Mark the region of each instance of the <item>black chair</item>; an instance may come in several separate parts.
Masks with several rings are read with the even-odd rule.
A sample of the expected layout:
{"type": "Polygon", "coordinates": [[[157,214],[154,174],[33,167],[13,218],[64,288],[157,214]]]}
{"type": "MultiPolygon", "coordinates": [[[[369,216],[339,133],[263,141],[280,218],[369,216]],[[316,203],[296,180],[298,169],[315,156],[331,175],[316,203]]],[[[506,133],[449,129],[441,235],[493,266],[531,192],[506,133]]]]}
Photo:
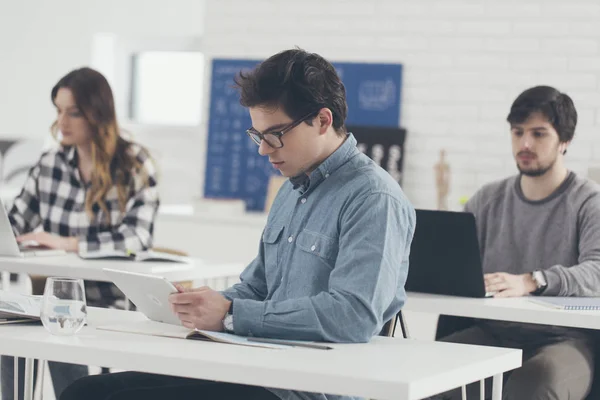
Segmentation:
{"type": "Polygon", "coordinates": [[[385,323],[379,335],[379,336],[394,337],[396,328],[398,324],[402,332],[402,337],[408,340],[409,336],[407,325],[404,317],[401,310],[400,310],[393,319],[385,323]]]}
{"type": "Polygon", "coordinates": [[[436,341],[439,340],[456,332],[464,330],[474,325],[475,321],[473,318],[452,316],[444,315],[440,315],[438,320],[435,338],[436,341]]]}

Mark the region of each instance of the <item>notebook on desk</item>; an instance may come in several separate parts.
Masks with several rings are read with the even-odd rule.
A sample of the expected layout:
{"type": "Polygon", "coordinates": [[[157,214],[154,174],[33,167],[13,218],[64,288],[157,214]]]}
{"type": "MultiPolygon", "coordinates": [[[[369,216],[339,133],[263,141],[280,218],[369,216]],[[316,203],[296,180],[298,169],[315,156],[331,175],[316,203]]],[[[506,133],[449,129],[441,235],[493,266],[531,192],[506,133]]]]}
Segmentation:
{"type": "Polygon", "coordinates": [[[589,311],[600,310],[600,298],[580,297],[537,297],[527,299],[534,303],[557,309],[566,310],[582,310],[589,311]]]}
{"type": "Polygon", "coordinates": [[[191,263],[190,257],[149,249],[148,250],[136,252],[130,252],[122,250],[95,251],[87,253],[80,253],[79,256],[84,259],[89,260],[93,260],[97,259],[104,260],[128,260],[140,262],[164,262],[187,263],[191,263]]]}
{"type": "Polygon", "coordinates": [[[124,324],[100,326],[96,329],[112,331],[131,333],[154,336],[207,341],[229,344],[276,349],[284,349],[292,347],[298,347],[329,350],[333,349],[325,344],[301,341],[275,340],[240,336],[222,332],[189,329],[182,326],[173,325],[150,320],[138,321],[124,324]]]}

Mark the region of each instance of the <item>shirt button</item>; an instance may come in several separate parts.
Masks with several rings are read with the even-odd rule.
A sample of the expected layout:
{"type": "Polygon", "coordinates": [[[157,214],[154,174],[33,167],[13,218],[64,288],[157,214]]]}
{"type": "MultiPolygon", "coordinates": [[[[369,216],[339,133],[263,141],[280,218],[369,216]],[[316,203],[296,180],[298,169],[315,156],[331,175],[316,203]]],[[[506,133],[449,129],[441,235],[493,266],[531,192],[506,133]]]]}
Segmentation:
{"type": "Polygon", "coordinates": [[[325,178],[328,178],[329,176],[328,172],[326,175],[325,173],[325,178]]]}
{"type": "Polygon", "coordinates": [[[316,250],[316,246],[314,244],[311,248],[311,251],[315,251],[316,250]]]}
{"type": "Polygon", "coordinates": [[[288,241],[290,244],[293,240],[293,236],[289,236],[291,237],[288,237],[288,241]]]}
{"type": "Polygon", "coordinates": [[[302,204],[306,203],[307,199],[306,201],[306,198],[302,198],[301,201],[302,204]]]}

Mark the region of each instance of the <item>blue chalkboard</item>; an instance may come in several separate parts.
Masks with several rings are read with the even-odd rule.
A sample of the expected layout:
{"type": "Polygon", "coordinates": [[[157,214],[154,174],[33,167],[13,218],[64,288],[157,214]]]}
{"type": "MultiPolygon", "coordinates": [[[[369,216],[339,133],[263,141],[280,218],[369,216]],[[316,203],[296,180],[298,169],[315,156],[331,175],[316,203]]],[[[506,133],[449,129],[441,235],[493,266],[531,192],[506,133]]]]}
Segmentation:
{"type": "MultiPolygon", "coordinates": [[[[212,65],[205,185],[204,196],[208,198],[239,198],[245,200],[247,211],[263,210],[269,177],[279,173],[272,168],[266,157],[259,156],[257,146],[247,137],[245,130],[251,126],[251,122],[248,111],[239,104],[239,95],[233,86],[233,79],[239,71],[253,69],[261,60],[236,60],[214,59],[212,65]]],[[[391,64],[333,63],[346,87],[349,111],[347,125],[362,125],[388,127],[398,127],[400,123],[400,108],[402,80],[402,65],[391,64]]]]}
{"type": "Polygon", "coordinates": [[[347,125],[353,125],[387,127],[400,127],[400,121],[402,76],[402,64],[396,64],[337,63],[333,63],[346,88],[348,109],[347,125]]]}

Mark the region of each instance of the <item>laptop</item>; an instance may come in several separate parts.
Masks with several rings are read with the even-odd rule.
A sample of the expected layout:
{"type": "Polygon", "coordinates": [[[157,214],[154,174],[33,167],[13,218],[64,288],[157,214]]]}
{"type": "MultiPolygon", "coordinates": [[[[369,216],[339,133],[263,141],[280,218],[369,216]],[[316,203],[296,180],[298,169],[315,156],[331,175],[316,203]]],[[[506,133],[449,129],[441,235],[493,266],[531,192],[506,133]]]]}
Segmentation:
{"type": "Polygon", "coordinates": [[[37,247],[30,247],[21,245],[17,242],[5,207],[2,201],[0,199],[0,256],[19,257],[42,256],[63,255],[67,253],[63,250],[53,249],[48,249],[37,247]]]}
{"type": "Polygon", "coordinates": [[[416,210],[416,227],[411,247],[409,262],[409,271],[405,287],[407,291],[467,297],[481,298],[493,295],[493,293],[486,293],[484,284],[483,273],[474,215],[470,213],[427,210],[416,210]]]}

